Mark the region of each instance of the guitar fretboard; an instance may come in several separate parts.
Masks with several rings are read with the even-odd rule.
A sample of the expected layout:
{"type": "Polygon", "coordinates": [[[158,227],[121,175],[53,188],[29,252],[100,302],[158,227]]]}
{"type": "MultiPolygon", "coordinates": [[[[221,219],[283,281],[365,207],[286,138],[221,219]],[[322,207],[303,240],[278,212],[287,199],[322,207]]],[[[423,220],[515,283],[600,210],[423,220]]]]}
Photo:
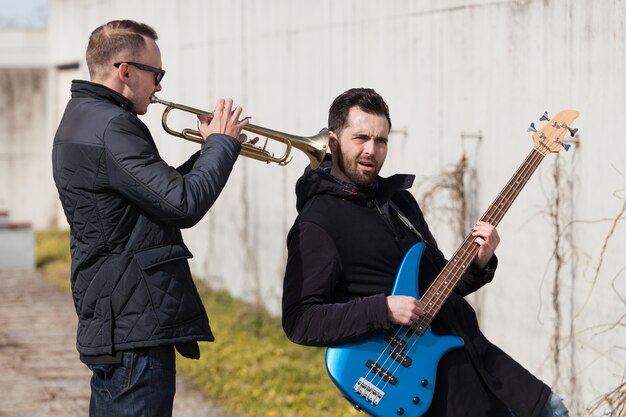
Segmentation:
{"type": "MultiPolygon", "coordinates": [[[[424,313],[419,320],[411,326],[411,331],[420,335],[424,333],[442,306],[478,253],[479,246],[470,232],[463,242],[431,285],[421,298],[424,308],[424,313]]],[[[544,154],[534,148],[530,153],[494,201],[480,219],[493,225],[497,226],[536,169],[544,158],[544,154]]]]}

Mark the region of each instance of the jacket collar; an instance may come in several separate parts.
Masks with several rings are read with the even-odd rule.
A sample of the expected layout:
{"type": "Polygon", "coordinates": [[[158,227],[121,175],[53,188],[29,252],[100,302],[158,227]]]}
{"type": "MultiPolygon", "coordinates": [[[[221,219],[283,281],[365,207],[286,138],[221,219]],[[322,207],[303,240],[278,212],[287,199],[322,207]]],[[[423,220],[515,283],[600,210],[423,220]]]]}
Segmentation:
{"type": "Polygon", "coordinates": [[[309,167],[306,168],[302,177],[297,181],[296,188],[296,192],[297,200],[296,207],[299,212],[303,208],[307,201],[316,195],[332,195],[336,197],[353,200],[364,204],[371,200],[376,199],[382,206],[397,192],[410,188],[413,184],[415,175],[396,174],[390,177],[378,177],[374,186],[370,187],[359,187],[353,184],[346,183],[330,175],[331,156],[327,155],[324,161],[318,169],[313,170],[309,167]]]}
{"type": "Polygon", "coordinates": [[[396,174],[387,178],[380,177],[378,178],[379,188],[376,194],[376,199],[381,203],[385,203],[396,193],[411,188],[415,179],[415,175],[407,174],[396,174]]]}
{"type": "Polygon", "coordinates": [[[94,98],[108,101],[130,112],[133,107],[133,103],[125,97],[117,92],[101,84],[83,80],[73,80],[72,83],[71,90],[72,98],[94,98]]]}

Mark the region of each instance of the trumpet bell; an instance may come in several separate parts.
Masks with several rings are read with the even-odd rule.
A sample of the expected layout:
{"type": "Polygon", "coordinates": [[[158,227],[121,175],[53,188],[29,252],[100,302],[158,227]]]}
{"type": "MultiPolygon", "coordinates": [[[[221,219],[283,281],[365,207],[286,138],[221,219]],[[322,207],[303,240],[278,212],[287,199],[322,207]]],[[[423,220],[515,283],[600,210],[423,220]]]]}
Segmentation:
{"type": "Polygon", "coordinates": [[[310,167],[316,170],[323,161],[328,149],[329,136],[327,128],[322,128],[318,134],[311,137],[303,138],[297,137],[291,142],[292,146],[306,154],[310,161],[310,167]]]}

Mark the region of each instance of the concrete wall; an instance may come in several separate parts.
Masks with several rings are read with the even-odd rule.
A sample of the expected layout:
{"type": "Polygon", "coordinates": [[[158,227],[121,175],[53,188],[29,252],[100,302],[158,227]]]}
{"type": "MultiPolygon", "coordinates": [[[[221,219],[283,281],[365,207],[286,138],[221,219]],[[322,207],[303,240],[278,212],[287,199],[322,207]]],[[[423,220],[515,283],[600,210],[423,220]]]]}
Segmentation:
{"type": "Polygon", "coordinates": [[[48,34],[46,29],[22,29],[0,28],[0,108],[0,211],[7,211],[11,221],[37,223],[41,227],[48,226],[45,220],[48,216],[46,204],[37,203],[36,197],[39,189],[48,190],[52,183],[45,180],[49,173],[45,169],[45,161],[48,157],[47,136],[50,129],[47,116],[48,81],[47,76],[48,57],[47,53],[48,34]]]}
{"type": "MultiPolygon", "coordinates": [[[[254,123],[295,134],[312,135],[325,126],[328,106],[336,95],[353,86],[372,86],[388,100],[394,125],[388,159],[382,175],[408,171],[419,176],[413,191],[419,199],[448,177],[442,174],[466,154],[470,184],[477,191],[465,196],[473,219],[484,211],[533,146],[525,127],[543,113],[575,108],[582,113],[575,124],[580,131],[570,152],[547,156],[498,228],[503,239],[498,251],[500,262],[497,279],[473,299],[488,337],[564,396],[576,415],[586,415],[592,401],[624,381],[626,357],[624,328],[624,229],[626,141],[621,140],[622,111],[626,108],[626,0],[603,2],[559,0],[461,1],[330,1],[281,0],[216,2],[199,0],[142,2],[115,0],[102,1],[50,0],[49,77],[54,88],[50,119],[58,118],[69,67],[77,77],[87,77],[83,59],[88,33],[101,23],[118,18],[132,18],[152,24],[158,31],[166,71],[161,98],[210,109],[217,97],[234,97],[254,123]]],[[[293,187],[308,160],[298,152],[288,167],[271,166],[240,158],[228,186],[205,220],[184,234],[195,256],[192,266],[195,273],[210,284],[279,312],[286,234],[295,217],[293,187]]],[[[161,108],[154,106],[145,118],[166,158],[175,166],[198,146],[168,137],[160,128],[161,108]]],[[[426,215],[445,252],[450,255],[459,239],[448,212],[433,205],[426,215]]],[[[54,201],[54,190],[40,188],[38,196],[54,201]]],[[[55,122],[51,119],[48,137],[53,135],[55,122]]],[[[454,209],[453,200],[443,206],[454,209]]]]}
{"type": "Polygon", "coordinates": [[[0,64],[0,68],[46,68],[48,64],[48,32],[46,28],[20,28],[0,27],[0,64]]]}
{"type": "Polygon", "coordinates": [[[44,197],[51,195],[48,191],[53,184],[50,179],[50,172],[47,115],[47,92],[48,82],[46,69],[38,68],[21,68],[6,69],[0,68],[0,88],[2,92],[0,96],[0,209],[8,211],[11,219],[17,221],[29,221],[41,227],[50,227],[48,221],[52,200],[44,197]],[[42,196],[38,190],[45,190],[42,196]]]}

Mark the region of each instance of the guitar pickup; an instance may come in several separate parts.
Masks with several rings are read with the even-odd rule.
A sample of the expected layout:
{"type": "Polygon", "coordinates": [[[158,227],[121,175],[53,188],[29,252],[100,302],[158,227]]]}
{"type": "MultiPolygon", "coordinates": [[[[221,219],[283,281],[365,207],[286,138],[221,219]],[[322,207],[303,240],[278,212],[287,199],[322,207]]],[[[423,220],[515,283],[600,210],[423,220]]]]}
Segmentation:
{"type": "Polygon", "coordinates": [[[403,367],[407,367],[411,366],[413,360],[402,351],[398,351],[396,347],[391,351],[390,355],[394,360],[400,363],[403,367]]]}
{"type": "Polygon", "coordinates": [[[370,368],[373,373],[381,377],[383,381],[393,384],[391,385],[396,385],[398,381],[394,376],[379,365],[368,359],[366,366],[370,368]]]}
{"type": "Polygon", "coordinates": [[[412,363],[412,359],[404,353],[407,345],[405,341],[398,337],[386,333],[385,337],[385,341],[393,347],[390,352],[390,356],[395,360],[405,367],[409,367],[412,363]]]}
{"type": "Polygon", "coordinates": [[[396,336],[390,334],[386,334],[384,340],[388,343],[397,348],[400,348],[400,350],[404,350],[406,347],[406,342],[404,341],[400,338],[396,336]]]}
{"type": "Polygon", "coordinates": [[[363,397],[374,405],[377,405],[384,396],[384,392],[362,377],[361,376],[353,388],[354,392],[358,394],[363,397]]]}

